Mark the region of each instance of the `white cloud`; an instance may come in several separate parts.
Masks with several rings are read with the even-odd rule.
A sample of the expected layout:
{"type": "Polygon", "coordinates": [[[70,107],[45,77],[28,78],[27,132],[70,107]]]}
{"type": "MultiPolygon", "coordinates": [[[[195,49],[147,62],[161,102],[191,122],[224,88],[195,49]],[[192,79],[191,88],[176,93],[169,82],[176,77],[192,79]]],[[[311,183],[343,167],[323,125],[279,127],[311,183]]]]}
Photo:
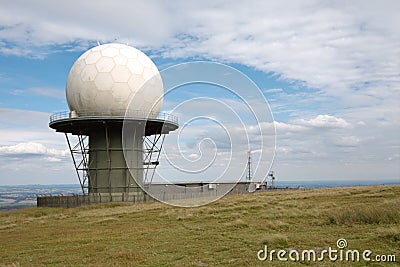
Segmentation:
{"type": "Polygon", "coordinates": [[[269,89],[265,89],[262,91],[268,95],[269,94],[271,94],[282,93],[283,91],[283,89],[281,88],[273,88],[269,89]]]}
{"type": "Polygon", "coordinates": [[[320,128],[346,128],[350,127],[350,124],[342,118],[338,118],[334,116],[328,115],[324,114],[326,115],[318,115],[318,116],[314,118],[309,120],[301,119],[292,121],[292,123],[299,125],[315,127],[320,128]]]}
{"type": "Polygon", "coordinates": [[[288,123],[276,121],[273,123],[275,123],[276,129],[278,133],[290,132],[294,132],[301,131],[306,129],[304,126],[300,125],[299,125],[288,123]]]}
{"type": "Polygon", "coordinates": [[[30,142],[28,143],[22,143],[12,146],[4,146],[0,147],[0,154],[45,154],[47,150],[42,144],[30,142]]]}
{"type": "Polygon", "coordinates": [[[193,153],[189,155],[188,158],[195,159],[199,157],[199,155],[195,153],[193,153]]]}
{"type": "Polygon", "coordinates": [[[63,161],[59,158],[51,157],[48,157],[44,158],[46,161],[51,162],[59,162],[63,161]]]}
{"type": "Polygon", "coordinates": [[[52,156],[61,156],[63,157],[69,154],[67,150],[60,150],[52,148],[47,148],[47,147],[40,143],[30,142],[26,142],[28,143],[20,143],[15,145],[9,146],[0,146],[0,155],[19,155],[24,156],[31,155],[52,156]]]}
{"type": "Polygon", "coordinates": [[[360,139],[358,137],[352,136],[339,136],[334,142],[334,144],[339,145],[337,146],[353,147],[359,144],[360,143],[360,139]]]}

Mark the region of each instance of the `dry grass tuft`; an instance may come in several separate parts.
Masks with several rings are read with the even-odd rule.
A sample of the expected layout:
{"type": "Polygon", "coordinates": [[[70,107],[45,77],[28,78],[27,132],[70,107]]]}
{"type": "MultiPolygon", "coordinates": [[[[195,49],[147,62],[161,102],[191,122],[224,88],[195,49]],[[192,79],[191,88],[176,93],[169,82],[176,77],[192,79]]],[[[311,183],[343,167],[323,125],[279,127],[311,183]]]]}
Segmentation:
{"type": "Polygon", "coordinates": [[[390,242],[400,243],[400,226],[398,225],[394,226],[393,226],[381,229],[377,231],[377,238],[381,239],[381,238],[390,242]]]}
{"type": "Polygon", "coordinates": [[[268,247],[279,248],[286,248],[289,244],[289,240],[287,235],[281,234],[273,234],[269,236],[261,241],[261,245],[267,245],[268,247]]]}
{"type": "Polygon", "coordinates": [[[237,219],[236,219],[232,221],[230,221],[225,224],[227,228],[232,229],[239,229],[248,228],[249,226],[250,225],[243,220],[239,218],[237,219]]]}
{"type": "Polygon", "coordinates": [[[371,206],[360,206],[338,210],[329,214],[329,223],[339,225],[367,224],[393,224],[400,223],[400,206],[392,204],[385,204],[387,205],[371,206]]]}

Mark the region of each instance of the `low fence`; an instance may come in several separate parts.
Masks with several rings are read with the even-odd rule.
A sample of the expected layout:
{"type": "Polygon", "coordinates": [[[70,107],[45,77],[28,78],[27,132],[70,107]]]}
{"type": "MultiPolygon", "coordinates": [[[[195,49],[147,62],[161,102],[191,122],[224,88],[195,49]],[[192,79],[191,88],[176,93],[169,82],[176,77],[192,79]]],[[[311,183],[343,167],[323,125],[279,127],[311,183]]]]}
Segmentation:
{"type": "Polygon", "coordinates": [[[110,194],[106,194],[102,193],[103,194],[77,195],[43,195],[37,196],[37,207],[50,207],[71,208],[81,206],[86,206],[94,204],[98,204],[114,202],[121,202],[138,203],[154,201],[156,200],[150,196],[146,194],[136,195],[125,193],[120,193],[118,194],[114,193],[110,194]]]}
{"type": "Polygon", "coordinates": [[[37,207],[51,207],[70,208],[95,204],[100,204],[114,202],[122,202],[135,204],[136,203],[149,202],[164,201],[183,200],[198,199],[210,197],[221,197],[225,195],[240,194],[244,194],[249,193],[248,188],[248,184],[238,184],[228,191],[224,190],[218,190],[218,188],[208,191],[199,192],[188,190],[184,192],[151,192],[151,195],[144,192],[124,193],[91,193],[88,195],[37,195],[37,207]]]}

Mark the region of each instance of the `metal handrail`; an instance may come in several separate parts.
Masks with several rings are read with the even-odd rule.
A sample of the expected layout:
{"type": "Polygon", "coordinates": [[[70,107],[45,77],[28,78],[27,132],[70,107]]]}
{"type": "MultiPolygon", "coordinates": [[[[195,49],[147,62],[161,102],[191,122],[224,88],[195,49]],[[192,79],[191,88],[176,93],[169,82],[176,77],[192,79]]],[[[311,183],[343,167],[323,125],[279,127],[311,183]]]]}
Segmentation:
{"type": "Polygon", "coordinates": [[[125,112],[125,110],[121,110],[121,112],[116,112],[114,109],[113,112],[115,114],[127,114],[122,116],[118,115],[102,114],[96,112],[86,111],[80,112],[75,115],[68,111],[64,111],[55,113],[50,116],[50,123],[60,120],[72,118],[98,117],[122,117],[126,118],[145,119],[153,118],[156,119],[170,121],[174,123],[178,124],[178,117],[174,115],[168,113],[162,112],[154,113],[156,112],[147,112],[143,110],[137,110],[125,112]]]}

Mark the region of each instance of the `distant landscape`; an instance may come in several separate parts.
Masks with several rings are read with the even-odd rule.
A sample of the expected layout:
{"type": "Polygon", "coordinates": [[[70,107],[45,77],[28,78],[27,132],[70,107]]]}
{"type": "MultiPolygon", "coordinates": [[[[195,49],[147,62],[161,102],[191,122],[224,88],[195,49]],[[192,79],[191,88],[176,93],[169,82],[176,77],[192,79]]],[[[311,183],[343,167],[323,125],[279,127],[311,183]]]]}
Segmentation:
{"type": "Polygon", "coordinates": [[[66,195],[73,194],[78,194],[82,192],[80,186],[76,184],[70,184],[68,185],[26,185],[4,186],[0,186],[0,211],[28,207],[36,206],[36,195],[58,195],[62,194],[66,195]]]}
{"type": "MultiPolygon", "coordinates": [[[[36,195],[66,195],[81,194],[82,192],[79,184],[65,184],[45,185],[41,185],[24,185],[4,186],[0,186],[0,211],[36,206],[36,195]]],[[[330,188],[348,186],[382,185],[387,185],[400,184],[400,179],[395,180],[351,180],[305,181],[276,181],[275,184],[277,188],[330,188]]]]}

